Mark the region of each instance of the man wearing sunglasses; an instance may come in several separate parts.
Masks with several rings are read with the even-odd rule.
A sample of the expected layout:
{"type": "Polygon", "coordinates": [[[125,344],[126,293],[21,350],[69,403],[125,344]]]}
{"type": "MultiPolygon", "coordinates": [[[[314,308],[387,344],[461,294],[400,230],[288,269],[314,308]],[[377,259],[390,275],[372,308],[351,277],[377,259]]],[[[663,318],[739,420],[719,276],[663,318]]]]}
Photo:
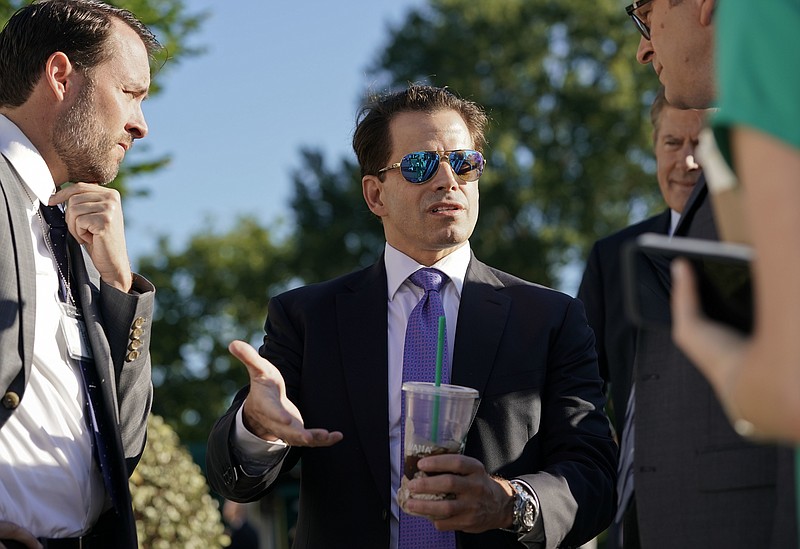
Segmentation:
{"type": "MultiPolygon", "coordinates": [[[[682,547],[797,547],[791,450],[765,445],[755,445],[743,439],[732,429],[711,387],[673,342],[670,330],[638,330],[632,382],[636,390],[627,414],[635,436],[631,448],[632,464],[618,474],[632,480],[633,492],[620,493],[624,548],[656,549],[682,547]]],[[[671,104],[681,108],[706,108],[715,105],[713,0],[640,0],[626,8],[641,34],[636,60],[644,64],[651,63],[671,104]]],[[[673,235],[715,240],[719,239],[704,176],[700,178],[685,206],[673,235]]],[[[669,295],[653,301],[653,307],[669,308],[669,295]]],[[[621,463],[625,463],[626,445],[623,440],[621,463]]],[[[660,286],[642,279],[641,284],[660,286]]]]}
{"type": "Polygon", "coordinates": [[[243,342],[233,342],[230,350],[247,366],[252,383],[235,397],[233,405],[213,429],[208,446],[208,469],[212,487],[227,498],[248,502],[264,495],[280,470],[287,471],[302,457],[300,506],[295,547],[451,548],[573,547],[585,542],[604,529],[613,514],[616,448],[610,436],[592,334],[579,301],[489,267],[473,256],[468,242],[478,218],[479,179],[487,162],[483,158],[485,115],[481,107],[442,88],[412,86],[407,90],[377,99],[364,109],[354,136],[366,204],[383,224],[386,240],[384,255],[371,267],[334,280],[294,290],[271,298],[261,356],[243,342]],[[409,499],[407,509],[429,518],[416,520],[399,509],[396,499],[401,473],[401,385],[406,373],[406,326],[424,291],[415,282],[418,272],[433,267],[443,284],[438,290],[446,319],[446,339],[442,376],[445,382],[476,388],[480,395],[463,454],[425,457],[417,465],[430,476],[411,481],[410,490],[418,495],[449,493],[447,500],[409,499]]]}

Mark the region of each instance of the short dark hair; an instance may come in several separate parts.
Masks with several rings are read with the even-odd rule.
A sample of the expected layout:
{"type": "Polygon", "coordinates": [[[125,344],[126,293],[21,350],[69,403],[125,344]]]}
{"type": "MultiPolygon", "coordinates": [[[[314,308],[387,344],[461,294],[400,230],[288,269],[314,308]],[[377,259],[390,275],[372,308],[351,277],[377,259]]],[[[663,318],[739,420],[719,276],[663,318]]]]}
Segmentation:
{"type": "Polygon", "coordinates": [[[154,34],[128,10],[111,6],[98,0],[39,0],[16,11],[0,34],[0,106],[16,107],[23,104],[29,97],[42,74],[47,59],[55,52],[63,52],[77,68],[89,73],[94,67],[110,58],[114,53],[106,47],[114,19],[120,20],[134,30],[141,39],[150,55],[162,48],[154,34]]]}
{"type": "Polygon", "coordinates": [[[423,112],[430,113],[445,110],[454,110],[461,115],[470,133],[475,149],[482,153],[486,145],[484,133],[488,118],[483,108],[474,102],[461,98],[445,87],[412,84],[405,90],[397,92],[371,96],[366,105],[361,108],[357,117],[357,124],[353,139],[353,145],[361,170],[361,176],[370,175],[378,175],[378,171],[388,163],[391,152],[391,140],[389,125],[395,115],[405,112],[423,112]]]}
{"type": "Polygon", "coordinates": [[[661,113],[665,107],[671,107],[671,106],[666,99],[665,94],[665,88],[662,84],[659,88],[650,109],[650,118],[653,128],[653,142],[657,137],[660,127],[661,113]]]}

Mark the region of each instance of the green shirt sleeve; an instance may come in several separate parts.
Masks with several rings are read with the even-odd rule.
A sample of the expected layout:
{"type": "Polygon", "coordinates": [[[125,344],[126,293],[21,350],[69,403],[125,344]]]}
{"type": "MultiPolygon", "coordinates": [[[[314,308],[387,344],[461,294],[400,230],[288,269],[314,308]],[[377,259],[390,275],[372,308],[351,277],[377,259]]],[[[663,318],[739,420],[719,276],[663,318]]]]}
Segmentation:
{"type": "Polygon", "coordinates": [[[721,149],[725,149],[727,129],[735,125],[744,125],[770,135],[800,149],[800,0],[725,0],[718,2],[715,15],[716,37],[716,62],[719,111],[714,118],[713,123],[721,149]]]}

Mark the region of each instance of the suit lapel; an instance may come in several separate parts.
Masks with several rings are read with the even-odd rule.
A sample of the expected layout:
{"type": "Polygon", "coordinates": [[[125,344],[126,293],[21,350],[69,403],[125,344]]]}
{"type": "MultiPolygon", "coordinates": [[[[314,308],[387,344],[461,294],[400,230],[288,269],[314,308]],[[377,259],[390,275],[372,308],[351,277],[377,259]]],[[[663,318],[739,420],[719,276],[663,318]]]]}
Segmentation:
{"type": "Polygon", "coordinates": [[[680,219],[675,231],[675,236],[686,236],[704,239],[718,240],[719,238],[713,213],[713,209],[711,199],[708,195],[708,189],[706,183],[705,177],[702,173],[693,192],[686,204],[683,214],[680,219]]]}
{"type": "Polygon", "coordinates": [[[488,267],[473,256],[468,267],[459,307],[451,380],[453,384],[474,387],[482,396],[493,367],[509,312],[511,299],[496,290],[505,287],[488,267]]]}
{"type": "Polygon", "coordinates": [[[378,490],[385,502],[389,503],[391,478],[389,464],[388,401],[387,284],[384,261],[382,257],[377,263],[365,271],[365,275],[351,286],[351,291],[337,296],[337,319],[345,381],[349,399],[362,447],[378,490]]]}
{"type": "Polygon", "coordinates": [[[668,208],[654,219],[654,225],[655,231],[661,234],[668,234],[670,228],[672,217],[672,211],[668,208]]]}
{"type": "MultiPolygon", "coordinates": [[[[119,418],[117,406],[116,376],[111,359],[111,352],[103,330],[102,322],[97,301],[98,295],[96,288],[92,283],[88,270],[91,269],[95,273],[94,267],[91,263],[87,264],[84,258],[82,248],[70,234],[67,239],[67,244],[70,260],[70,271],[72,278],[72,292],[81,309],[92,349],[94,359],[93,366],[96,370],[101,384],[101,390],[105,412],[115,425],[119,423],[119,418]]],[[[97,273],[97,284],[99,284],[99,273],[97,273]]]]}
{"type": "Polygon", "coordinates": [[[112,497],[113,502],[125,525],[135,525],[131,507],[127,502],[129,498],[128,478],[125,459],[125,454],[121,439],[120,423],[117,394],[116,375],[107,338],[104,331],[98,302],[99,294],[97,288],[100,283],[99,274],[90,260],[84,258],[83,249],[70,234],[67,239],[74,298],[80,306],[92,350],[93,360],[81,367],[94,368],[96,372],[96,380],[99,384],[99,392],[93,400],[95,416],[99,422],[102,441],[111,454],[104,462],[97,457],[98,465],[110,467],[110,478],[116,498],[112,497]]]}
{"type": "Polygon", "coordinates": [[[676,227],[674,235],[682,235],[686,232],[686,227],[690,224],[696,210],[703,201],[707,192],[704,173],[703,175],[702,173],[684,207],[683,212],[676,227]]]}
{"type": "MultiPolygon", "coordinates": [[[[31,205],[29,197],[24,193],[22,181],[4,157],[0,155],[0,232],[0,257],[3,280],[0,280],[0,306],[2,310],[0,317],[0,375],[0,389],[23,395],[33,355],[36,301],[34,252],[31,242],[29,221],[25,209],[31,205]]],[[[0,426],[4,423],[11,411],[3,408],[0,418],[0,426]]]]}

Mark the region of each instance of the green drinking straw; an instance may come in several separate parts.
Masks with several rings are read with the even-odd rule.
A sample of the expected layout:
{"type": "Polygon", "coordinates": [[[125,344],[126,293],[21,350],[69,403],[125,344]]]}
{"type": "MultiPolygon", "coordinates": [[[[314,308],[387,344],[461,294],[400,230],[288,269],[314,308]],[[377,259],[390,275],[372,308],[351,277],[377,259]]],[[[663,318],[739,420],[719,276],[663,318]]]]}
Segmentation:
{"type": "MultiPolygon", "coordinates": [[[[435,369],[435,386],[440,388],[442,376],[442,370],[444,343],[446,335],[445,322],[445,316],[438,316],[438,332],[437,349],[435,369]]],[[[432,425],[432,442],[438,443],[438,434],[439,412],[440,398],[437,392],[434,397],[432,425]]]]}

